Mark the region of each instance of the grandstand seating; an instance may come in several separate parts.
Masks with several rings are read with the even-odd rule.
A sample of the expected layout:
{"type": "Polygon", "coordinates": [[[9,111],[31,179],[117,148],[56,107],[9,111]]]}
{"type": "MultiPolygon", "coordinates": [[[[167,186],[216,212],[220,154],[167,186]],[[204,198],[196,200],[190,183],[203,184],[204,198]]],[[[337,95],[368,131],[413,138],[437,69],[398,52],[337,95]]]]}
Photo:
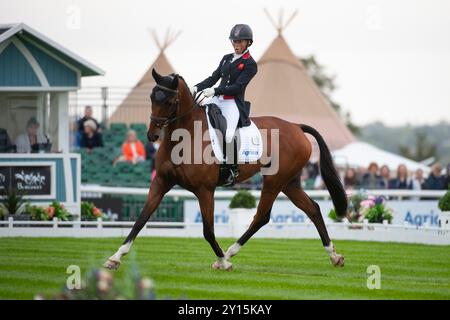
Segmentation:
{"type": "MultiPolygon", "coordinates": [[[[80,149],[77,151],[81,154],[82,162],[82,184],[98,184],[106,186],[135,187],[149,187],[151,180],[151,175],[154,165],[153,160],[149,160],[134,165],[127,162],[119,162],[113,167],[113,161],[122,154],[121,147],[126,138],[127,132],[131,129],[136,131],[138,139],[146,143],[147,124],[143,123],[132,123],[129,127],[124,123],[112,123],[108,129],[106,128],[102,130],[104,147],[94,148],[90,154],[86,149],[80,149]]],[[[262,180],[262,176],[257,174],[239,186],[241,187],[256,188],[260,187],[262,180]]]]}

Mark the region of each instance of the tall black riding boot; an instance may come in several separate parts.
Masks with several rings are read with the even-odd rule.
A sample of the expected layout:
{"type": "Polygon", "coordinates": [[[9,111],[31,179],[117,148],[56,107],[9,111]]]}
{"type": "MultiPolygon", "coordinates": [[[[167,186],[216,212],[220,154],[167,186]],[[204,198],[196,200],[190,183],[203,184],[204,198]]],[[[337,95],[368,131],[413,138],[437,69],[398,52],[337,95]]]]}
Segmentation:
{"type": "Polygon", "coordinates": [[[230,143],[226,143],[226,159],[226,166],[229,170],[229,175],[227,180],[224,185],[225,186],[231,186],[235,184],[235,181],[239,174],[239,167],[237,163],[237,147],[236,138],[234,138],[230,143]]]}

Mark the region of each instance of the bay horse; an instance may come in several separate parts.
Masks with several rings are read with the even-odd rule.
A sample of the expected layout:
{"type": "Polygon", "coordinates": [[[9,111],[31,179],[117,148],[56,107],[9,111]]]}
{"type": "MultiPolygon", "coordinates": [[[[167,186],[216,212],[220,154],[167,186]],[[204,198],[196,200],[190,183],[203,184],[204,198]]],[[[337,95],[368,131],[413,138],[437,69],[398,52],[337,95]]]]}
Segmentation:
{"type": "MultiPolygon", "coordinates": [[[[231,257],[237,254],[243,245],[262,227],[269,222],[272,206],[279,193],[283,192],[298,208],[305,212],[317,229],[324,247],[334,266],[344,266],[344,257],[336,253],[335,247],[330,239],[318,204],[305,193],[301,186],[300,179],[301,171],[311,156],[312,146],[305,133],[311,134],[318,142],[320,154],[320,169],[323,180],[330,194],[338,217],[344,217],[347,209],[347,199],[346,194],[332,161],[330,151],[320,134],[313,128],[304,124],[295,124],[272,116],[252,117],[251,119],[259,129],[279,129],[278,170],[275,174],[263,175],[263,182],[260,199],[255,215],[247,231],[224,253],[216,240],[214,232],[214,193],[218,183],[219,173],[219,163],[209,164],[202,162],[198,164],[188,163],[174,164],[171,158],[171,152],[175,145],[170,136],[177,129],[187,130],[192,138],[191,142],[194,146],[194,122],[201,121],[203,133],[208,129],[206,112],[196,101],[195,97],[191,94],[185,81],[180,75],[174,74],[162,76],[153,69],[152,74],[156,84],[151,93],[151,118],[147,135],[150,141],[162,140],[155,158],[156,174],[151,183],[147,199],[142,210],[131,231],[116,253],[104,263],[104,268],[117,269],[120,265],[122,256],[128,253],[133,242],[141,230],[155,211],[166,193],[176,184],[192,192],[198,199],[202,217],[204,238],[209,243],[218,259],[212,264],[213,269],[228,270],[232,269],[231,257]]],[[[246,180],[261,170],[264,164],[258,162],[239,164],[239,173],[236,183],[246,180]]],[[[267,140],[263,145],[264,154],[268,154],[272,148],[271,138],[267,140]]],[[[201,141],[202,151],[209,145],[210,141],[201,141]]]]}

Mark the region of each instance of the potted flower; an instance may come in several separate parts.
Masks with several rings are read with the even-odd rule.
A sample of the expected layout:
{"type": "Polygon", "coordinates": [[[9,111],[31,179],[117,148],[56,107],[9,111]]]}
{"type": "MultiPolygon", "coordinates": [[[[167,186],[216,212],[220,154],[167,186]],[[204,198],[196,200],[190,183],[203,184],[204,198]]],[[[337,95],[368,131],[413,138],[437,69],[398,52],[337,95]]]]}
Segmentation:
{"type": "Polygon", "coordinates": [[[25,211],[31,216],[31,220],[42,221],[46,221],[53,220],[53,218],[58,218],[59,221],[65,221],[70,220],[71,216],[70,212],[65,208],[63,204],[62,204],[57,201],[53,201],[48,207],[44,207],[33,205],[26,205],[25,211]]]}
{"type": "Polygon", "coordinates": [[[362,202],[361,203],[361,214],[360,221],[367,219],[369,223],[384,223],[385,220],[390,224],[393,218],[392,209],[385,207],[385,201],[384,197],[378,196],[380,197],[370,197],[362,202]]]}
{"type": "Polygon", "coordinates": [[[106,220],[107,216],[98,208],[91,202],[82,202],[81,205],[81,216],[82,220],[87,220],[91,221],[96,220],[99,218],[103,219],[101,220],[106,220]]]}
{"type": "Polygon", "coordinates": [[[229,205],[230,221],[232,229],[232,233],[234,237],[238,237],[242,235],[247,229],[252,220],[255,213],[256,201],[255,197],[247,190],[239,190],[233,197],[229,205]]]}
{"type": "Polygon", "coordinates": [[[439,215],[439,227],[448,229],[449,227],[450,229],[450,190],[448,191],[447,191],[443,197],[439,199],[438,206],[441,211],[439,215]]]}

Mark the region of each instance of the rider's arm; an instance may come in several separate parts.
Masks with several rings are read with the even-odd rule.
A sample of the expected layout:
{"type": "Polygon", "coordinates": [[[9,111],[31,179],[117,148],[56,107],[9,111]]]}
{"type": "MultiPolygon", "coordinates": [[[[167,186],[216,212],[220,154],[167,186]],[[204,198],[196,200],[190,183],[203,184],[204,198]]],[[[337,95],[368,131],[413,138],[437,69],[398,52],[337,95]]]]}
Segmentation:
{"type": "Polygon", "coordinates": [[[212,75],[196,85],[197,89],[197,91],[201,91],[205,89],[205,88],[209,88],[215,85],[217,82],[221,77],[221,67],[225,57],[223,57],[218,67],[212,74],[212,75]]]}
{"type": "Polygon", "coordinates": [[[234,96],[242,92],[248,84],[252,78],[256,75],[257,71],[257,67],[256,63],[248,63],[244,68],[244,69],[233,84],[229,86],[220,86],[215,89],[215,95],[223,95],[234,96]]]}

